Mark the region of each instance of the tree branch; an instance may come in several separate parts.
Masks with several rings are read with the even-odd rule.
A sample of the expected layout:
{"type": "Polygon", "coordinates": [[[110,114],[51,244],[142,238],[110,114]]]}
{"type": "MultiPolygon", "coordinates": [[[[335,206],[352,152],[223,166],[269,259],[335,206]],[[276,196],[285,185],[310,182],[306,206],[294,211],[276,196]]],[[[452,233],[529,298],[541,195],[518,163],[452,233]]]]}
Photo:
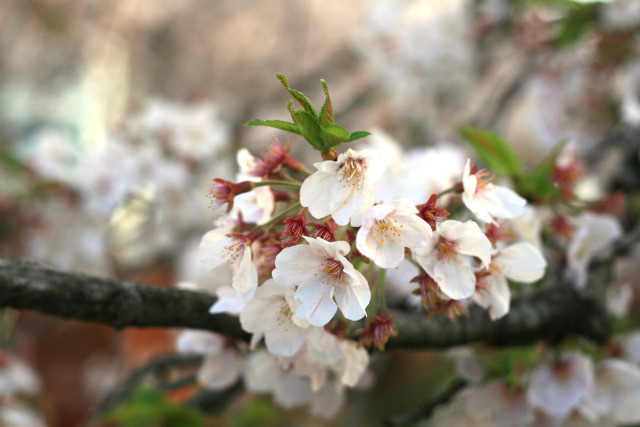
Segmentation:
{"type": "Polygon", "coordinates": [[[209,315],[208,310],[216,300],[214,296],[204,293],[171,288],[162,288],[112,279],[102,278],[77,273],[57,271],[43,266],[33,261],[0,259],[0,307],[33,310],[42,313],[72,319],[104,323],[116,329],[127,327],[171,327],[200,329],[212,331],[248,341],[251,336],[242,329],[236,317],[224,315],[209,315]]]}
{"type": "Polygon", "coordinates": [[[478,342],[483,342],[496,345],[511,345],[533,343],[540,340],[556,342],[568,335],[578,334],[601,342],[607,337],[609,330],[608,318],[601,304],[592,296],[567,285],[542,289],[525,297],[514,298],[508,315],[496,321],[490,319],[487,311],[477,306],[470,307],[470,316],[459,319],[456,323],[444,318],[428,319],[424,313],[398,314],[396,324],[399,332],[397,336],[390,339],[386,346],[388,349],[403,348],[446,348],[478,342]]]}
{"type": "MultiPolygon", "coordinates": [[[[118,329],[126,327],[172,327],[208,330],[247,341],[251,335],[242,330],[237,318],[225,315],[210,315],[207,311],[217,298],[208,294],[171,288],[162,288],[111,279],[101,278],[75,273],[57,271],[27,260],[0,260],[0,307],[34,310],[46,314],[72,319],[100,322],[118,329]]],[[[388,342],[387,348],[442,348],[482,341],[498,345],[529,343],[542,339],[554,341],[571,334],[580,334],[596,340],[603,340],[608,332],[607,316],[602,307],[594,297],[568,286],[555,286],[514,300],[509,315],[497,321],[492,321],[484,310],[472,306],[470,316],[453,323],[446,319],[428,319],[424,313],[397,313],[396,324],[400,333],[388,342]]]]}

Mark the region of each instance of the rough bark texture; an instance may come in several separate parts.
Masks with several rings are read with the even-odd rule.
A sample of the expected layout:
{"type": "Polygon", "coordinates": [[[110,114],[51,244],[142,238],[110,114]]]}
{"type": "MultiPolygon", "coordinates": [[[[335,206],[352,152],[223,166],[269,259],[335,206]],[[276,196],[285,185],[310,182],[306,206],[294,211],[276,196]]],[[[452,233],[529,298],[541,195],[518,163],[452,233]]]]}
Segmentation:
{"type": "Polygon", "coordinates": [[[476,342],[483,342],[498,345],[509,345],[533,343],[539,340],[554,342],[568,335],[579,334],[600,341],[605,339],[609,330],[607,316],[602,307],[593,297],[579,292],[568,286],[542,289],[528,296],[514,299],[508,315],[493,322],[486,311],[478,307],[471,307],[469,316],[459,319],[456,323],[444,318],[427,319],[423,313],[397,315],[396,322],[399,334],[387,343],[387,348],[444,348],[476,342]]]}
{"type": "Polygon", "coordinates": [[[249,335],[242,330],[236,318],[225,315],[212,315],[208,313],[209,308],[217,299],[209,294],[170,288],[160,288],[152,286],[50,269],[32,261],[20,260],[0,260],[0,307],[32,310],[42,313],[72,319],[104,323],[117,329],[128,327],[169,327],[203,329],[248,340],[249,335]]]}
{"type": "MultiPolygon", "coordinates": [[[[126,327],[172,327],[208,330],[245,340],[249,339],[249,334],[242,330],[237,318],[224,315],[209,315],[208,310],[216,298],[208,294],[176,289],[158,288],[151,286],[54,270],[30,261],[20,260],[0,260],[0,307],[32,310],[65,318],[104,323],[118,329],[126,327]]],[[[475,342],[484,342],[502,345],[534,342],[541,339],[554,341],[570,334],[581,334],[597,340],[604,339],[608,331],[606,314],[595,298],[566,286],[556,286],[540,290],[528,296],[513,300],[510,314],[499,321],[491,321],[485,311],[476,307],[471,309],[471,315],[454,323],[446,319],[428,319],[423,312],[413,313],[399,312],[396,322],[400,334],[388,342],[387,348],[443,348],[475,342]]]]}

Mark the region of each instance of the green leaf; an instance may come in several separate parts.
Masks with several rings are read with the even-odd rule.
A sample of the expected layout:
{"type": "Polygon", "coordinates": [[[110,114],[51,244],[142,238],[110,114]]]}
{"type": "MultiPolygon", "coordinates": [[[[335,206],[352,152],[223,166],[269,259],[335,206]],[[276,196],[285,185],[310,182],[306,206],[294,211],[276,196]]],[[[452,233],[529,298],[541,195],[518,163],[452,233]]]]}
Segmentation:
{"type": "Polygon", "coordinates": [[[332,149],[343,143],[350,135],[350,132],[336,124],[329,124],[320,128],[320,136],[323,141],[325,146],[328,149],[332,149]]]}
{"type": "Polygon", "coordinates": [[[320,114],[320,124],[323,126],[334,123],[335,122],[333,109],[326,82],[323,78],[321,82],[325,96],[325,101],[322,107],[320,114]]]}
{"type": "Polygon", "coordinates": [[[516,181],[516,191],[525,197],[536,200],[546,200],[559,194],[559,189],[552,183],[552,176],[557,159],[567,142],[563,141],[555,146],[551,153],[547,156],[530,172],[526,174],[516,181]]]}
{"type": "Polygon", "coordinates": [[[292,115],[301,135],[316,149],[324,152],[327,150],[321,137],[321,127],[317,122],[316,118],[306,111],[304,110],[299,110],[295,111],[291,108],[292,115]]]}
{"type": "Polygon", "coordinates": [[[491,132],[470,127],[461,127],[460,132],[465,139],[472,147],[478,156],[487,167],[492,171],[498,174],[510,177],[516,177],[522,175],[522,169],[520,159],[507,142],[502,139],[497,135],[491,132]]]}
{"type": "Polygon", "coordinates": [[[315,108],[309,99],[302,93],[298,91],[291,89],[285,76],[280,73],[275,74],[282,84],[298,102],[304,109],[308,113],[315,117],[318,117],[318,114],[315,108]]]}
{"type": "Polygon", "coordinates": [[[255,426],[268,427],[276,427],[286,425],[286,415],[283,410],[267,400],[260,398],[255,398],[233,413],[228,421],[229,427],[251,427],[255,426]]]}
{"type": "Polygon", "coordinates": [[[581,4],[575,3],[575,7],[571,10],[563,20],[561,20],[562,26],[556,38],[557,45],[561,47],[565,47],[579,40],[582,36],[598,18],[598,8],[596,4],[581,4]]]}
{"type": "Polygon", "coordinates": [[[113,423],[121,427],[146,427],[154,425],[190,427],[205,427],[205,418],[201,413],[191,408],[169,401],[160,391],[150,388],[142,388],[135,391],[127,402],[115,408],[104,416],[101,421],[109,423],[113,423]]]}
{"type": "Polygon", "coordinates": [[[300,136],[300,132],[296,124],[280,120],[263,120],[255,119],[244,126],[267,126],[275,128],[296,134],[300,136]]]}
{"type": "Polygon", "coordinates": [[[345,140],[345,143],[352,142],[356,140],[361,139],[370,135],[371,135],[371,133],[366,131],[356,131],[351,133],[349,137],[345,140]]]}

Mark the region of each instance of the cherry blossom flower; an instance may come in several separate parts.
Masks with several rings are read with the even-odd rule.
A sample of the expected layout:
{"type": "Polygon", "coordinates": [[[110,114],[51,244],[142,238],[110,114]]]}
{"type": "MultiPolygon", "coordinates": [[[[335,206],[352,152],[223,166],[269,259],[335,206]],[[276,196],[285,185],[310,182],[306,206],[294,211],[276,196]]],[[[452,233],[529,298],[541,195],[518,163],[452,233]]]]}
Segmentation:
{"type": "Polygon", "coordinates": [[[418,209],[406,200],[396,200],[389,203],[385,203],[373,206],[362,216],[362,225],[358,231],[356,239],[356,244],[359,251],[373,261],[381,268],[397,268],[404,258],[404,247],[414,248],[423,247],[427,245],[432,235],[432,228],[423,220],[417,216],[418,209]]]}
{"type": "Polygon", "coordinates": [[[284,286],[298,286],[293,297],[301,303],[297,312],[297,316],[315,326],[322,326],[329,322],[339,307],[346,319],[353,320],[358,320],[365,316],[365,309],[369,303],[371,294],[368,284],[365,278],[345,257],[350,248],[348,243],[343,241],[329,242],[319,238],[304,237],[308,245],[301,244],[283,249],[276,258],[276,267],[273,271],[274,280],[284,286]]]}
{"type": "Polygon", "coordinates": [[[187,330],[179,335],[176,345],[178,350],[182,353],[195,354],[202,354],[206,356],[204,362],[200,368],[197,375],[198,382],[208,389],[217,390],[225,389],[238,380],[244,369],[244,358],[243,354],[246,350],[246,345],[217,334],[201,331],[187,330]]]}
{"type": "Polygon", "coordinates": [[[456,347],[449,350],[444,354],[454,359],[455,371],[458,376],[469,383],[478,383],[484,378],[487,372],[485,367],[481,363],[473,351],[468,347],[456,347]]]}
{"type": "Polygon", "coordinates": [[[352,226],[359,226],[363,214],[374,204],[376,197],[375,189],[373,184],[382,174],[390,162],[379,149],[369,148],[358,152],[350,149],[339,155],[336,161],[329,161],[319,162],[314,165],[318,170],[310,176],[303,182],[300,192],[300,201],[303,207],[308,207],[311,215],[319,219],[330,214],[338,225],[347,225],[350,221],[352,226]]]}
{"type": "Polygon", "coordinates": [[[633,363],[640,365],[640,330],[635,331],[630,333],[621,341],[622,351],[625,358],[633,363]]]}
{"type": "Polygon", "coordinates": [[[306,332],[310,325],[307,321],[299,318],[294,314],[296,303],[294,299],[294,288],[282,286],[273,280],[269,280],[258,288],[255,295],[246,305],[240,314],[240,321],[243,329],[254,334],[252,341],[252,347],[264,336],[267,350],[274,355],[287,356],[294,356],[304,344],[306,332]]]}
{"type": "Polygon", "coordinates": [[[241,234],[232,232],[231,228],[227,226],[212,229],[204,235],[200,244],[200,257],[202,267],[206,270],[210,270],[226,262],[231,265],[235,273],[232,279],[232,287],[239,293],[238,297],[242,302],[246,302],[251,299],[257,288],[258,282],[258,275],[256,266],[252,261],[252,252],[250,242],[247,237],[241,234]]]}
{"type": "Polygon", "coordinates": [[[495,223],[494,218],[513,218],[517,217],[523,213],[527,201],[510,189],[492,184],[488,175],[485,171],[475,172],[471,172],[470,161],[468,159],[463,174],[462,182],[464,190],[462,197],[463,203],[481,220],[488,223],[495,223]]]}
{"type": "Polygon", "coordinates": [[[592,257],[599,251],[604,249],[622,234],[622,230],[620,224],[613,216],[607,215],[599,215],[588,212],[584,212],[579,216],[575,218],[573,235],[567,249],[567,257],[570,277],[578,287],[582,287],[586,284],[587,268],[592,257]]]}
{"type": "Polygon", "coordinates": [[[596,379],[594,388],[589,400],[591,407],[597,413],[598,417],[605,416],[620,424],[630,424],[640,422],[640,367],[621,359],[605,359],[599,363],[596,369],[596,379]]]}
{"type": "Polygon", "coordinates": [[[538,249],[528,242],[519,242],[500,250],[493,256],[487,273],[479,278],[473,298],[478,305],[488,309],[493,321],[507,314],[509,310],[511,297],[507,279],[523,283],[531,283],[540,279],[544,274],[547,263],[538,249]]]}
{"type": "Polygon", "coordinates": [[[254,223],[260,225],[268,222],[271,218],[275,204],[275,199],[270,187],[266,186],[256,188],[250,191],[240,194],[235,197],[235,206],[238,212],[242,213],[242,220],[247,223],[254,223]]]}
{"type": "Polygon", "coordinates": [[[227,313],[237,315],[241,312],[246,304],[242,299],[242,294],[239,294],[236,290],[229,286],[221,286],[215,290],[218,298],[216,302],[210,307],[209,312],[211,314],[227,313]]]}
{"type": "Polygon", "coordinates": [[[436,282],[442,291],[447,297],[457,300],[470,297],[474,293],[476,280],[474,272],[474,261],[472,257],[478,257],[484,267],[488,267],[491,257],[491,244],[475,222],[469,221],[463,223],[452,220],[447,220],[442,223],[434,233],[429,245],[414,250],[415,259],[420,265],[436,282]]]}
{"type": "Polygon", "coordinates": [[[467,414],[473,418],[480,418],[489,417],[493,422],[495,427],[526,427],[532,425],[534,418],[534,412],[532,407],[528,403],[526,399],[526,394],[522,388],[512,388],[504,380],[497,380],[479,388],[473,388],[467,397],[465,407],[467,414]]]}
{"type": "Polygon", "coordinates": [[[633,289],[631,285],[627,283],[625,283],[618,286],[611,286],[607,288],[605,298],[605,305],[608,313],[613,316],[622,317],[627,316],[633,302],[633,289]]]}
{"type": "Polygon", "coordinates": [[[539,366],[532,372],[527,393],[527,399],[530,405],[541,410],[552,418],[563,419],[585,402],[593,386],[594,380],[594,367],[591,359],[579,353],[571,352],[564,354],[559,361],[553,364],[544,364],[539,366]]]}

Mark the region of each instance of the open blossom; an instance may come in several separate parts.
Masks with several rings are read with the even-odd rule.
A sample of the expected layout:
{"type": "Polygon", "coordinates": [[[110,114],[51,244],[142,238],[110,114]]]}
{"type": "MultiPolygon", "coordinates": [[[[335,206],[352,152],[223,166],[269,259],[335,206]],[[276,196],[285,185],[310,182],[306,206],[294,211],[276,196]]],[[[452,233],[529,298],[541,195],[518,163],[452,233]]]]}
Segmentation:
{"type": "Polygon", "coordinates": [[[447,220],[442,223],[434,233],[429,245],[425,247],[414,250],[415,259],[420,265],[436,282],[442,291],[447,297],[457,300],[470,297],[474,293],[476,281],[474,261],[473,257],[478,257],[486,268],[491,260],[491,244],[475,222],[469,221],[463,223],[452,220],[447,220]]]}
{"type": "Polygon", "coordinates": [[[374,183],[382,174],[390,162],[379,149],[369,148],[358,152],[350,149],[339,155],[336,161],[325,161],[314,164],[318,170],[303,182],[300,192],[300,201],[303,206],[308,207],[311,215],[319,219],[330,214],[338,225],[347,225],[350,221],[352,226],[359,226],[362,216],[375,202],[376,196],[374,183]]]}
{"type": "Polygon", "coordinates": [[[356,241],[358,250],[377,264],[380,268],[397,268],[404,258],[404,247],[412,248],[423,247],[427,245],[432,235],[432,229],[426,222],[416,215],[419,211],[408,200],[396,200],[392,202],[376,205],[369,209],[362,217],[362,225],[358,231],[356,241]]]}
{"type": "Polygon", "coordinates": [[[232,279],[232,288],[238,292],[238,299],[243,302],[249,301],[257,289],[258,281],[258,275],[256,266],[252,260],[252,256],[251,243],[247,237],[241,234],[232,232],[230,227],[225,226],[212,229],[204,235],[200,244],[200,257],[202,267],[206,270],[210,270],[226,262],[230,264],[234,271],[234,275],[232,279]]]}
{"type": "Polygon", "coordinates": [[[567,259],[571,277],[578,287],[583,287],[586,283],[588,265],[594,255],[605,248],[622,235],[622,229],[619,223],[615,217],[608,215],[601,215],[585,212],[575,219],[575,228],[567,249],[567,259]]]}
{"type": "Polygon", "coordinates": [[[491,382],[484,386],[474,387],[467,392],[465,409],[468,415],[474,419],[487,417],[491,419],[495,427],[527,427],[532,425],[534,420],[534,412],[532,407],[527,403],[525,391],[521,388],[511,387],[504,379],[491,382]]]}
{"type": "Polygon", "coordinates": [[[258,288],[253,299],[248,302],[240,314],[240,321],[243,329],[254,334],[252,341],[253,345],[264,336],[267,348],[270,353],[283,356],[293,356],[298,352],[305,342],[306,331],[309,327],[309,323],[299,318],[293,313],[294,301],[294,289],[280,285],[273,280],[269,280],[258,288]]]}
{"type": "Polygon", "coordinates": [[[180,334],[176,343],[178,351],[189,354],[202,354],[206,356],[202,365],[198,372],[197,377],[200,384],[207,388],[216,390],[225,389],[238,380],[244,368],[244,358],[243,354],[246,350],[246,345],[213,333],[201,331],[187,330],[180,334]]]}
{"type": "Polygon", "coordinates": [[[343,241],[329,242],[319,238],[304,237],[308,245],[301,244],[283,249],[276,258],[276,267],[273,272],[273,277],[275,281],[284,286],[297,286],[294,297],[300,304],[296,314],[299,318],[304,319],[314,326],[322,326],[328,323],[339,307],[346,319],[353,320],[358,320],[365,316],[365,309],[369,303],[371,294],[366,278],[344,257],[350,250],[349,244],[343,241]]]}
{"type": "Polygon", "coordinates": [[[589,398],[589,408],[600,417],[605,416],[620,424],[632,424],[640,421],[640,367],[624,360],[611,358],[601,361],[596,368],[596,379],[592,394],[589,398]]]}
{"type": "Polygon", "coordinates": [[[487,274],[481,274],[473,297],[475,302],[481,306],[489,309],[490,316],[494,320],[507,314],[509,310],[511,297],[507,279],[523,283],[531,283],[537,281],[543,276],[546,266],[545,259],[536,247],[527,242],[521,242],[509,246],[497,252],[492,258],[487,274]]]}
{"type": "Polygon", "coordinates": [[[472,173],[469,160],[467,160],[462,179],[464,191],[462,195],[462,200],[468,209],[470,210],[481,220],[488,223],[495,223],[494,218],[515,218],[522,214],[527,201],[511,190],[505,187],[495,185],[491,183],[487,173],[483,171],[472,173]]]}
{"type": "Polygon", "coordinates": [[[527,394],[527,400],[532,407],[539,409],[552,418],[563,419],[586,402],[594,382],[594,367],[591,359],[579,353],[570,352],[564,354],[559,361],[553,364],[544,364],[539,366],[532,372],[527,394]]]}

